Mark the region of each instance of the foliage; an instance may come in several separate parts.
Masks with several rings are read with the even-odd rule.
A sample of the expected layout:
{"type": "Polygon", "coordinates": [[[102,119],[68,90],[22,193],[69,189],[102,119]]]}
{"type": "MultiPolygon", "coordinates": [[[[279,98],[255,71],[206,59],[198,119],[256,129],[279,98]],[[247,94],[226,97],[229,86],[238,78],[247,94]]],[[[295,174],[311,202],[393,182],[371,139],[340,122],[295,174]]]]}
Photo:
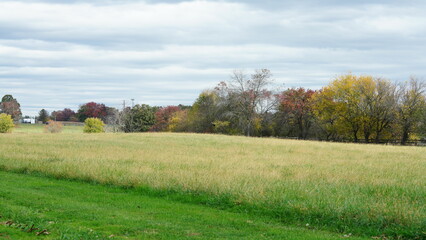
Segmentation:
{"type": "Polygon", "coordinates": [[[0,103],[0,113],[4,113],[10,115],[14,121],[18,121],[21,118],[22,114],[20,107],[20,105],[16,99],[11,95],[5,95],[0,103]]]}
{"type": "Polygon", "coordinates": [[[217,120],[213,122],[213,127],[214,133],[229,133],[230,131],[230,122],[228,121],[221,121],[217,120]]]}
{"type": "Polygon", "coordinates": [[[221,85],[224,92],[228,103],[228,108],[234,119],[237,119],[237,125],[241,130],[241,132],[248,136],[256,135],[258,128],[256,128],[256,123],[266,114],[274,108],[276,103],[273,92],[268,89],[268,86],[273,82],[271,72],[267,69],[256,70],[249,78],[243,71],[234,71],[230,81],[221,85]]]}
{"type": "Polygon", "coordinates": [[[49,121],[49,112],[47,110],[43,109],[42,108],[39,112],[39,116],[37,118],[38,121],[40,121],[45,124],[46,123],[49,121]]]}
{"type": "Polygon", "coordinates": [[[45,132],[52,133],[58,133],[62,132],[63,126],[63,124],[59,122],[51,120],[50,119],[47,123],[47,125],[45,127],[45,132]]]}
{"type": "Polygon", "coordinates": [[[315,92],[309,89],[307,91],[303,88],[292,88],[283,92],[278,96],[279,102],[277,117],[279,121],[279,125],[288,124],[297,137],[301,139],[305,139],[308,137],[309,131],[314,122],[314,116],[312,108],[312,102],[311,100],[312,96],[315,92]]]}
{"type": "Polygon", "coordinates": [[[166,106],[168,107],[160,108],[155,112],[155,123],[150,130],[155,131],[167,131],[168,129],[168,125],[171,119],[175,112],[179,111],[182,109],[178,106],[166,106]]]}
{"type": "Polygon", "coordinates": [[[188,109],[184,109],[186,110],[181,110],[174,112],[169,120],[168,124],[167,131],[176,132],[188,131],[188,109]]]}
{"type": "Polygon", "coordinates": [[[365,142],[375,141],[379,142],[391,136],[390,132],[392,126],[396,123],[396,119],[398,103],[398,94],[396,86],[388,80],[380,78],[376,78],[367,75],[363,76],[357,76],[352,74],[340,75],[327,86],[313,95],[312,99],[313,107],[313,112],[318,120],[318,124],[325,133],[327,139],[349,139],[357,142],[361,136],[365,142]]]}
{"type": "Polygon", "coordinates": [[[51,119],[57,121],[78,121],[77,116],[76,118],[76,113],[72,110],[68,108],[65,108],[65,109],[57,111],[53,111],[51,115],[51,119]]]}
{"type": "Polygon", "coordinates": [[[219,118],[221,113],[220,104],[220,98],[216,91],[203,91],[198,97],[194,103],[188,114],[189,130],[195,132],[209,133],[213,132],[213,122],[219,118]]]}
{"type": "Polygon", "coordinates": [[[88,118],[98,118],[102,119],[107,116],[107,109],[105,105],[100,103],[90,102],[85,104],[81,105],[77,112],[77,117],[79,121],[83,122],[88,118]]]}
{"type": "Polygon", "coordinates": [[[14,126],[13,120],[11,116],[12,115],[4,114],[6,113],[1,113],[0,116],[0,133],[8,133],[12,131],[15,125],[14,126]]]}
{"type": "Polygon", "coordinates": [[[127,112],[124,118],[125,118],[124,125],[124,132],[145,132],[151,129],[152,127],[155,123],[155,113],[156,109],[148,105],[144,104],[141,105],[137,104],[127,112]]]}
{"type": "Polygon", "coordinates": [[[105,125],[101,119],[97,118],[87,118],[85,121],[85,126],[84,124],[83,132],[88,133],[100,133],[104,132],[104,125],[105,125]]]}

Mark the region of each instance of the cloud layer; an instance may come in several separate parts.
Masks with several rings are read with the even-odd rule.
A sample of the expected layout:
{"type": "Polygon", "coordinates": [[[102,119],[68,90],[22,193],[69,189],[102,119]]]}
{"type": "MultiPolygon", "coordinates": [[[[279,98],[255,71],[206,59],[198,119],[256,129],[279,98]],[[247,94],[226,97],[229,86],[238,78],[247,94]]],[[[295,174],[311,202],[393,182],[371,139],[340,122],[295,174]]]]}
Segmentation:
{"type": "Polygon", "coordinates": [[[372,74],[389,78],[395,81],[402,81],[411,75],[426,76],[426,44],[426,18],[424,14],[426,3],[419,1],[360,1],[353,3],[330,1],[297,1],[221,1],[69,1],[59,4],[54,1],[0,1],[0,95],[12,93],[21,103],[24,114],[34,115],[42,108],[53,110],[68,107],[76,109],[79,104],[89,101],[102,102],[111,106],[119,107],[123,100],[136,99],[136,103],[145,103],[157,105],[191,104],[200,91],[228,78],[232,69],[270,68],[278,85],[318,88],[326,84],[336,74],[348,72],[372,74]]]}

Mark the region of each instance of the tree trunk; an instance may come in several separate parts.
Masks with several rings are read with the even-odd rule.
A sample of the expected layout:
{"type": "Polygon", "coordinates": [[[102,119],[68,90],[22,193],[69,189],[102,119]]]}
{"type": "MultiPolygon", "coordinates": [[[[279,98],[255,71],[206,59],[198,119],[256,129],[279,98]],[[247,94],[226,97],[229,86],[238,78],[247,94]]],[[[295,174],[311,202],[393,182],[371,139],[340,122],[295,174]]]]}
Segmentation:
{"type": "Polygon", "coordinates": [[[401,143],[402,145],[406,145],[407,140],[408,142],[409,133],[408,129],[403,129],[403,133],[401,143]]]}
{"type": "Polygon", "coordinates": [[[360,141],[358,141],[357,132],[359,132],[354,130],[353,132],[354,136],[353,134],[355,144],[356,143],[360,141]]]}

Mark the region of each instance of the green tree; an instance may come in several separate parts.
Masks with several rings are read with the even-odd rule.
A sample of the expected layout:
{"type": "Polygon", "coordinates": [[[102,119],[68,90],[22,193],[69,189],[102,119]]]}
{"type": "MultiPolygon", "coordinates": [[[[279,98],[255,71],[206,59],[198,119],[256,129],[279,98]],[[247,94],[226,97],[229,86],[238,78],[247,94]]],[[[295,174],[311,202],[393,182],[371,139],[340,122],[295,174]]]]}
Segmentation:
{"type": "Polygon", "coordinates": [[[155,123],[155,116],[156,108],[154,108],[148,105],[144,104],[141,105],[137,104],[132,108],[128,111],[126,111],[126,113],[124,123],[124,132],[145,132],[151,129],[151,128],[155,123]]]}
{"type": "Polygon", "coordinates": [[[203,91],[198,97],[194,103],[188,114],[189,128],[190,131],[195,132],[209,133],[213,132],[213,122],[219,118],[220,112],[219,101],[220,101],[219,97],[215,91],[203,91]]]}
{"type": "Polygon", "coordinates": [[[12,131],[14,127],[14,125],[12,117],[10,115],[3,113],[1,113],[0,116],[0,133],[7,133],[12,131]]]}
{"type": "Polygon", "coordinates": [[[47,110],[43,109],[42,108],[39,112],[38,121],[40,121],[44,123],[47,123],[49,120],[49,112],[47,110]]]}

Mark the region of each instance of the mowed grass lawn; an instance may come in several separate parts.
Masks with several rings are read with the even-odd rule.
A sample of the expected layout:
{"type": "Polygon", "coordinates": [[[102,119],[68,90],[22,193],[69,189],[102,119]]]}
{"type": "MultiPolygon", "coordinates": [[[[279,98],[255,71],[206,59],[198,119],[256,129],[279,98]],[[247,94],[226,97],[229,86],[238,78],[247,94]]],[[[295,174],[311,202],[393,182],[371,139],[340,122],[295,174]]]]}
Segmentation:
{"type": "Polygon", "coordinates": [[[299,141],[214,135],[162,133],[124,134],[78,134],[14,133],[0,135],[0,168],[7,171],[37,173],[58,178],[75,179],[117,186],[150,189],[166,196],[179,194],[181,202],[190,201],[239,212],[243,211],[254,215],[273,217],[283,223],[324,229],[341,233],[350,233],[362,236],[400,237],[408,239],[425,238],[426,220],[426,148],[299,141]]]}
{"type": "Polygon", "coordinates": [[[61,239],[65,240],[90,239],[295,239],[299,240],[312,239],[321,239],[326,240],[341,239],[342,235],[323,232],[294,227],[288,227],[273,219],[264,217],[257,217],[242,213],[236,213],[188,203],[183,203],[158,196],[153,196],[141,191],[76,182],[10,173],[0,172],[0,212],[3,216],[0,220],[0,239],[61,239]],[[38,234],[44,230],[49,234],[38,234]]]}

